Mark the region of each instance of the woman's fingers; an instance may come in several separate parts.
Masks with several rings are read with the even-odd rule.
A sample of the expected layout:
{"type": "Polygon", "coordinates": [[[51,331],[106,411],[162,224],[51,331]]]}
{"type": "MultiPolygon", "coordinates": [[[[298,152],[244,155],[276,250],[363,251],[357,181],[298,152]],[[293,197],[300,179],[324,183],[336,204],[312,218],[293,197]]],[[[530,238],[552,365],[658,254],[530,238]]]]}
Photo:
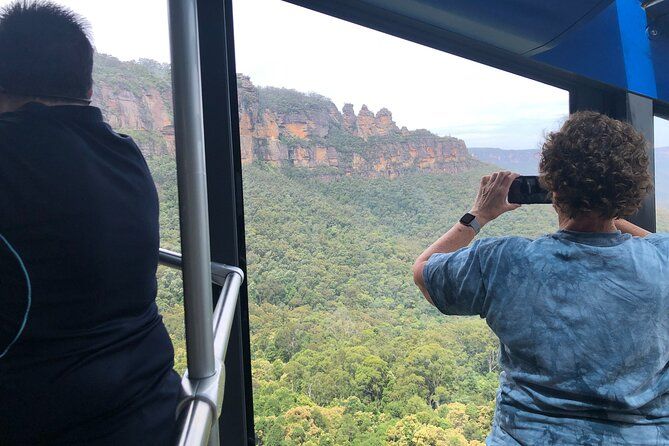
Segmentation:
{"type": "Polygon", "coordinates": [[[507,198],[510,186],[514,179],[520,175],[507,171],[494,172],[481,178],[481,185],[475,201],[473,209],[482,214],[480,215],[486,215],[489,221],[504,213],[519,208],[519,204],[512,204],[508,203],[507,198]]]}
{"type": "Polygon", "coordinates": [[[503,185],[507,182],[512,182],[518,175],[513,173],[509,171],[501,171],[497,172],[493,172],[490,176],[490,182],[497,186],[499,185],[503,185]]]}
{"type": "Polygon", "coordinates": [[[505,187],[509,188],[515,179],[519,177],[520,175],[516,173],[509,172],[505,172],[504,185],[505,187]]]}
{"type": "Polygon", "coordinates": [[[500,172],[496,172],[491,175],[491,181],[493,181],[492,178],[494,178],[493,186],[505,188],[507,193],[512,183],[516,178],[521,175],[508,171],[502,171],[500,172]]]}
{"type": "Polygon", "coordinates": [[[497,185],[502,185],[504,182],[506,178],[510,173],[511,172],[505,171],[499,171],[496,179],[497,181],[497,185]]]}

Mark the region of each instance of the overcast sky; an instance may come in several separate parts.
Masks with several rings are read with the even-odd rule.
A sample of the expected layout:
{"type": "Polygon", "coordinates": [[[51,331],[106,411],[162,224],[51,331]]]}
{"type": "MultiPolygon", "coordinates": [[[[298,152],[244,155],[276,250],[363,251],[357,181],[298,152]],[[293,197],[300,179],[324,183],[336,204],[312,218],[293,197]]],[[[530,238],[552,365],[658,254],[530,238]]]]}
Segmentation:
{"type": "MultiPolygon", "coordinates": [[[[483,146],[513,149],[538,148],[544,132],[556,129],[569,110],[567,92],[494,69],[276,0],[234,0],[237,71],[247,74],[256,85],[269,85],[319,93],[332,99],[341,108],[345,102],[353,103],[357,112],[363,103],[376,113],[382,106],[390,109],[397,124],[411,128],[427,128],[439,134],[463,138],[470,147],[483,146]]],[[[56,0],[87,18],[91,25],[95,45],[98,51],[113,55],[123,60],[147,58],[169,63],[169,48],[166,0],[56,0]]],[[[657,120],[656,144],[669,147],[669,122],[657,120]]],[[[8,0],[0,0],[0,5],[9,4],[8,0]]]]}
{"type": "Polygon", "coordinates": [[[320,93],[332,99],[340,107],[347,102],[353,103],[356,111],[365,103],[374,112],[385,106],[391,110],[395,121],[412,129],[427,128],[443,135],[448,134],[464,139],[469,146],[484,146],[510,148],[537,148],[545,129],[554,129],[568,111],[568,96],[566,92],[450,55],[276,0],[242,0],[235,3],[235,18],[238,71],[248,74],[255,84],[281,86],[320,93]]]}

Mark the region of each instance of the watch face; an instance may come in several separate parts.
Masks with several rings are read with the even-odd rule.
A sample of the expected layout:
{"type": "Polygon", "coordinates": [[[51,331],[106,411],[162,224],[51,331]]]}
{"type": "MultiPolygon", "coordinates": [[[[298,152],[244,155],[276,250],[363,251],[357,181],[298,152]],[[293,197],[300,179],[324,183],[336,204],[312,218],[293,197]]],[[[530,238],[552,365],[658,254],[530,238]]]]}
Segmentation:
{"type": "Polygon", "coordinates": [[[471,214],[467,213],[460,219],[460,222],[465,225],[469,225],[475,218],[475,216],[471,214]]]}

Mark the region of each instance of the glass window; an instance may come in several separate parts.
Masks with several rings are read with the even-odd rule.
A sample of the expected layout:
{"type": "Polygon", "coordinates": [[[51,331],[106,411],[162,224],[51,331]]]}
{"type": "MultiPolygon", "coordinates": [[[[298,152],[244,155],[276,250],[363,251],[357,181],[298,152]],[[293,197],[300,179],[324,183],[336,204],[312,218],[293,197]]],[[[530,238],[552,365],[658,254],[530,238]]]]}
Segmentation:
{"type": "Polygon", "coordinates": [[[654,122],[655,163],[655,186],[657,217],[657,232],[669,232],[669,120],[658,117],[655,117],[654,122]]]}
{"type": "MultiPolygon", "coordinates": [[[[556,129],[569,111],[567,92],[275,0],[242,0],[234,2],[240,126],[243,163],[255,418],[259,440],[264,444],[298,444],[307,438],[315,444],[404,444],[416,434],[451,439],[456,444],[481,444],[489,430],[497,384],[498,341],[480,318],[445,317],[429,305],[414,286],[410,271],[414,258],[470,209],[481,175],[504,168],[536,175],[543,133],[556,129]]],[[[484,228],[482,236],[515,234],[533,237],[556,230],[557,218],[550,205],[526,206],[484,228]]]]}

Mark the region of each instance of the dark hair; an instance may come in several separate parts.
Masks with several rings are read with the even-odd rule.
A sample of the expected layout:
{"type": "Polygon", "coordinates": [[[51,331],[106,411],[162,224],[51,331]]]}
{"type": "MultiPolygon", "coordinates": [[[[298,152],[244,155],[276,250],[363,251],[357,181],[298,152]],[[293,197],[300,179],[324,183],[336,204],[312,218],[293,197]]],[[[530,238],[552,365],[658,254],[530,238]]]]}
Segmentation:
{"type": "Polygon", "coordinates": [[[607,219],[629,216],[639,209],[645,196],[652,190],[652,180],[648,170],[647,144],[643,136],[629,124],[592,111],[583,111],[572,114],[559,131],[550,133],[547,137],[543,147],[540,166],[542,184],[554,194],[553,201],[558,208],[569,217],[573,218],[587,214],[607,219]]]}
{"type": "Polygon", "coordinates": [[[76,99],[87,99],[92,84],[93,48],[87,34],[88,27],[84,20],[68,9],[45,1],[24,1],[16,1],[0,10],[0,88],[9,94],[19,96],[76,99]]]}

